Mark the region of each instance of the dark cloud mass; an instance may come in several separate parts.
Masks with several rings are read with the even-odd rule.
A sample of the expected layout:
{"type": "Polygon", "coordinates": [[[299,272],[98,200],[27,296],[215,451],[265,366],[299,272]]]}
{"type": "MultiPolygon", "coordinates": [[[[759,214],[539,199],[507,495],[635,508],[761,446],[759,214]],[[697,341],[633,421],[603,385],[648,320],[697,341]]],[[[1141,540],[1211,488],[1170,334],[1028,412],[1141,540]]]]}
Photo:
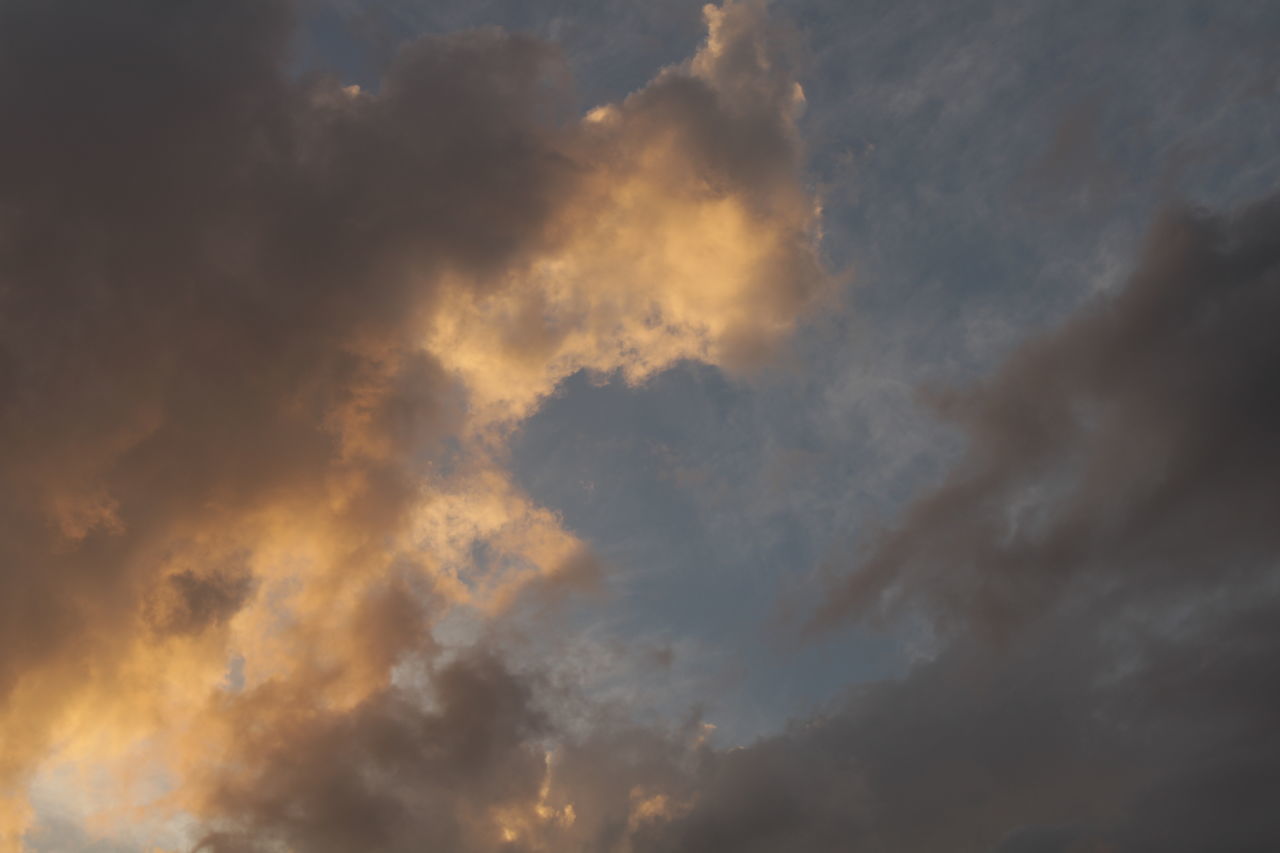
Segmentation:
{"type": "Polygon", "coordinates": [[[943,652],[901,682],[861,697],[833,723],[821,723],[797,739],[859,756],[873,797],[891,819],[885,850],[985,849],[1010,832],[1001,850],[1265,850],[1280,840],[1273,802],[1280,789],[1272,727],[1280,702],[1268,672],[1280,655],[1280,580],[1276,566],[1280,419],[1280,342],[1273,329],[1280,312],[1280,204],[1274,197],[1229,217],[1178,209],[1156,223],[1126,288],[1015,353],[991,379],[968,391],[937,394],[937,406],[966,430],[971,447],[945,483],[910,507],[897,527],[876,541],[855,572],[835,584],[813,623],[819,628],[856,615],[925,611],[939,628],[943,652]]]}
{"type": "Polygon", "coordinates": [[[1110,587],[1114,594],[1172,595],[1258,580],[1272,569],[1278,534],[1274,513],[1280,469],[1280,341],[1272,329],[1280,304],[1280,203],[1270,200],[1230,218],[1189,211],[1169,212],[1154,226],[1127,288],[1022,349],[992,379],[966,392],[936,394],[937,409],[968,431],[969,452],[943,486],[915,504],[899,527],[876,543],[859,570],[838,587],[818,620],[825,623],[861,610],[911,605],[926,597],[943,615],[998,634],[1014,630],[1080,586],[1110,587]]]}
{"type": "MultiPolygon", "coordinates": [[[[823,585],[809,632],[904,619],[928,627],[928,652],[898,679],[857,686],[782,732],[735,749],[716,747],[698,713],[663,727],[590,696],[569,666],[530,664],[512,649],[523,637],[569,630],[558,605],[576,592],[601,592],[611,567],[505,476],[506,440],[562,379],[584,369],[638,382],[684,359],[739,371],[772,354],[833,284],[820,259],[816,201],[801,172],[794,33],[770,23],[760,2],[707,7],[708,38],[696,54],[624,100],[576,116],[562,57],[542,40],[490,30],[417,39],[398,52],[375,90],[293,67],[294,8],[276,0],[0,0],[0,731],[0,852],[96,844],[82,827],[34,816],[26,786],[57,761],[112,780],[103,810],[209,853],[400,851],[699,853],[856,850],[871,853],[1261,853],[1280,849],[1280,566],[1280,196],[1231,214],[1175,209],[1156,221],[1126,286],[1021,347],[985,382],[927,396],[970,442],[951,474],[823,585]]],[[[1092,117],[1065,131],[1048,158],[1094,167],[1092,117]]],[[[676,654],[668,643],[655,658],[669,672],[676,654]]]]}
{"type": "Polygon", "coordinates": [[[335,714],[311,713],[303,696],[289,718],[261,727],[263,712],[277,709],[276,697],[250,694],[235,699],[232,717],[243,721],[247,735],[238,743],[237,772],[221,777],[211,796],[212,811],[228,815],[226,825],[203,840],[196,850],[225,851],[271,850],[281,840],[295,849],[313,851],[457,849],[478,850],[499,849],[502,840],[489,834],[486,809],[536,800],[546,765],[537,738],[547,731],[547,720],[532,706],[530,688],[491,657],[479,656],[447,665],[434,675],[431,709],[424,708],[428,698],[393,689],[374,696],[350,711],[335,714]]]}
{"type": "MultiPolygon", "coordinates": [[[[396,525],[414,490],[412,455],[458,420],[457,394],[415,336],[440,274],[461,269],[479,281],[538,236],[548,208],[568,184],[570,168],[549,147],[542,80],[559,66],[546,46],[497,32],[426,43],[404,53],[374,103],[326,78],[293,79],[287,74],[289,11],[283,3],[6,3],[0,7],[0,101],[6,128],[0,143],[0,464],[5,473],[0,496],[0,696],[13,692],[23,673],[72,655],[81,665],[98,666],[121,653],[157,584],[180,599],[163,618],[185,632],[226,619],[247,596],[249,588],[210,582],[181,561],[237,548],[242,525],[273,504],[302,507],[326,500],[342,477],[352,492],[330,523],[370,542],[396,525]]],[[[37,750],[40,734],[13,720],[18,747],[5,749],[0,776],[18,772],[27,743],[37,750]]]]}
{"type": "MultiPolygon", "coordinates": [[[[360,468],[393,496],[403,456],[454,418],[447,381],[414,344],[411,318],[431,299],[431,270],[495,266],[531,238],[567,171],[539,138],[537,80],[556,64],[545,48],[511,36],[481,35],[406,54],[376,105],[360,105],[329,80],[291,81],[284,73],[284,11],[272,4],[10,4],[3,8],[5,132],[3,142],[3,356],[9,565],[24,564],[66,542],[58,562],[27,595],[2,595],[12,650],[42,622],[55,631],[62,614],[37,616],[31,602],[52,601],[63,579],[109,586],[148,536],[198,515],[240,511],[284,488],[305,497],[335,465],[360,468]],[[421,187],[405,186],[403,174],[424,174],[421,187]],[[421,136],[434,151],[407,143],[421,136]]],[[[34,572],[5,573],[5,582],[31,584],[34,572]]]]}

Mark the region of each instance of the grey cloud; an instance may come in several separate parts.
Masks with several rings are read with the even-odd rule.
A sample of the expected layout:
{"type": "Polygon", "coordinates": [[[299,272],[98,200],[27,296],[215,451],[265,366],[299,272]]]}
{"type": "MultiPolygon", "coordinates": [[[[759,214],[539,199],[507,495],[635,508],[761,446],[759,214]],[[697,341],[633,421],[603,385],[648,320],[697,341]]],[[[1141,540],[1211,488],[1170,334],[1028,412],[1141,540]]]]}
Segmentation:
{"type": "Polygon", "coordinates": [[[1280,308],[1280,205],[1272,199],[1228,219],[1189,211],[1169,213],[1154,227],[1128,288],[1018,351],[994,377],[968,392],[934,394],[937,408],[966,431],[971,446],[944,485],[913,504],[899,526],[874,543],[860,567],[835,587],[817,622],[829,625],[853,614],[927,600],[942,614],[999,633],[1031,619],[1080,582],[1161,590],[1183,586],[1210,588],[1269,569],[1278,539],[1272,517],[1280,462],[1274,438],[1280,428],[1280,347],[1270,329],[1280,308]]]}
{"type": "Polygon", "coordinates": [[[1280,205],[1273,197],[1231,216],[1175,210],[1155,224],[1127,288],[1018,350],[992,378],[967,391],[933,393],[936,406],[965,429],[970,447],[944,484],[921,498],[870,548],[855,570],[831,587],[811,626],[822,630],[856,618],[925,613],[941,628],[942,651],[902,681],[864,689],[830,716],[746,751],[716,758],[698,808],[654,837],[654,850],[694,850],[721,843],[734,847],[771,832],[763,848],[843,849],[823,831],[873,850],[1097,849],[1122,851],[1267,850],[1280,840],[1280,823],[1267,805],[1280,789],[1280,760],[1267,733],[1280,701],[1265,673],[1280,656],[1277,537],[1280,350],[1272,330],[1280,311],[1280,205]],[[770,806],[781,815],[774,826],[748,829],[770,806]],[[835,804],[824,799],[828,790],[857,784],[835,804]]]}
{"type": "Polygon", "coordinates": [[[219,852],[275,849],[280,842],[308,851],[457,849],[474,850],[514,849],[491,829],[486,810],[506,804],[523,805],[536,799],[546,763],[537,738],[547,730],[547,721],[532,703],[529,687],[490,655],[476,653],[441,668],[433,677],[434,708],[422,696],[394,688],[373,697],[349,713],[300,712],[283,727],[266,730],[260,743],[252,736],[262,701],[273,707],[278,697],[249,694],[235,700],[251,734],[242,741],[239,772],[227,775],[211,794],[210,812],[228,815],[195,849],[219,852]]]}
{"type": "Polygon", "coordinates": [[[529,40],[492,33],[422,44],[401,56],[375,102],[349,97],[330,79],[291,80],[285,71],[288,7],[277,3],[90,4],[12,2],[0,9],[2,100],[9,130],[0,141],[0,363],[3,367],[5,570],[1,577],[5,642],[0,687],[13,683],[23,644],[51,654],[76,620],[67,584],[101,587],[104,611],[125,611],[119,577],[137,565],[136,553],[181,523],[246,509],[282,493],[303,495],[342,465],[364,469],[373,488],[358,508],[363,522],[387,523],[411,489],[411,453],[456,422],[458,402],[441,370],[414,344],[412,320],[432,298],[427,273],[456,267],[483,275],[532,240],[569,171],[544,138],[539,81],[558,66],[547,49],[529,40]],[[356,440],[383,449],[364,458],[342,451],[356,440]],[[333,415],[358,406],[362,417],[353,428],[333,415]]]}
{"type": "Polygon", "coordinates": [[[1280,652],[1274,629],[1275,602],[1232,604],[1169,637],[1134,618],[1135,605],[1090,601],[1065,609],[1027,633],[1017,647],[997,655],[985,641],[961,641],[899,681],[864,687],[827,714],[796,725],[792,731],[740,750],[707,754],[697,772],[695,809],[674,821],[645,828],[635,847],[645,851],[747,850],[992,851],[1113,851],[1117,853],[1206,850],[1257,851],[1273,848],[1280,830],[1273,808],[1279,757],[1268,734],[1280,701],[1264,674],[1280,652]]]}
{"type": "Polygon", "coordinates": [[[684,803],[694,796],[692,767],[705,750],[696,738],[697,720],[671,731],[636,726],[607,713],[592,712],[575,727],[562,718],[578,699],[535,674],[515,672],[491,650],[478,647],[447,663],[420,661],[428,688],[391,687],[348,711],[326,712],[310,709],[294,685],[272,684],[231,699],[228,713],[245,731],[227,761],[233,772],[219,772],[204,804],[205,833],[192,850],[232,853],[277,849],[280,844],[305,851],[450,849],[463,851],[630,850],[637,829],[665,819],[667,803],[684,803]],[[663,806],[651,813],[638,809],[646,802],[663,806]]]}
{"type": "MultiPolygon", "coordinates": [[[[284,2],[13,2],[0,3],[0,248],[0,690],[0,701],[36,672],[71,686],[109,671],[149,629],[192,636],[226,623],[250,597],[251,578],[211,571],[203,553],[237,548],[242,522],[272,505],[311,507],[350,540],[349,559],[358,561],[395,529],[420,488],[423,462],[463,418],[462,394],[421,344],[421,325],[447,273],[482,286],[527,248],[544,240],[547,216],[576,180],[559,139],[555,51],[531,39],[491,32],[422,41],[399,55],[376,96],[348,91],[324,75],[295,79],[288,68],[291,10],[284,2]],[[351,493],[341,506],[329,504],[336,483],[351,493]]],[[[58,707],[18,705],[5,711],[15,742],[0,755],[0,787],[17,792],[60,716],[58,707]]]]}
{"type": "Polygon", "coordinates": [[[201,574],[189,568],[167,576],[169,587],[158,600],[154,618],[155,627],[163,631],[177,633],[198,633],[213,624],[223,622],[237,611],[252,593],[253,581],[251,574],[242,568],[223,568],[201,574]]]}

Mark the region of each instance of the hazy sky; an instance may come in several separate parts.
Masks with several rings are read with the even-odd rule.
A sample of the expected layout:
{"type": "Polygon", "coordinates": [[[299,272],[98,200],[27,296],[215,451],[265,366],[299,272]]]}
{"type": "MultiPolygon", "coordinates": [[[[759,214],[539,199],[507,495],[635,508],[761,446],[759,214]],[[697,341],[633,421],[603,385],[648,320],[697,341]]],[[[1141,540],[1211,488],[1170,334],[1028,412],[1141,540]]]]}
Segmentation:
{"type": "Polygon", "coordinates": [[[970,2],[417,0],[0,0],[0,758],[0,853],[83,851],[585,853],[935,853],[1182,853],[1280,850],[1280,509],[1280,5],[1267,2],[970,2]]]}

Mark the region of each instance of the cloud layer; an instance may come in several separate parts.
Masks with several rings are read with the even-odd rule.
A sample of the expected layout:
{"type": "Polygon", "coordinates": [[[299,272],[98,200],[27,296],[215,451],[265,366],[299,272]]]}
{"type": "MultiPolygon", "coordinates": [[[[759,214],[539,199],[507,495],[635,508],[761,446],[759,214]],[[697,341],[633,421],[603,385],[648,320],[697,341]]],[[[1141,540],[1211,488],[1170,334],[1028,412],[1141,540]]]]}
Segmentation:
{"type": "MultiPolygon", "coordinates": [[[[492,30],[423,39],[402,49],[374,92],[290,70],[291,7],[277,2],[88,5],[15,1],[0,5],[0,103],[11,129],[0,142],[0,466],[7,472],[0,496],[0,729],[0,838],[13,849],[31,818],[21,790],[33,770],[50,761],[147,768],[110,807],[127,822],[170,808],[221,813],[229,783],[196,783],[225,760],[205,749],[246,703],[262,727],[303,695],[318,716],[339,715],[317,738],[395,710],[393,666],[408,658],[432,670],[431,620],[454,609],[491,619],[527,584],[578,585],[599,571],[583,544],[511,484],[501,465],[506,434],[563,378],[584,368],[639,381],[682,358],[745,369],[777,345],[828,284],[817,258],[816,205],[800,180],[801,154],[793,121],[802,100],[757,3],[708,10],[709,38],[697,56],[621,103],[574,115],[563,61],[549,44],[492,30]]],[[[447,697],[436,726],[452,726],[447,697]]]]}

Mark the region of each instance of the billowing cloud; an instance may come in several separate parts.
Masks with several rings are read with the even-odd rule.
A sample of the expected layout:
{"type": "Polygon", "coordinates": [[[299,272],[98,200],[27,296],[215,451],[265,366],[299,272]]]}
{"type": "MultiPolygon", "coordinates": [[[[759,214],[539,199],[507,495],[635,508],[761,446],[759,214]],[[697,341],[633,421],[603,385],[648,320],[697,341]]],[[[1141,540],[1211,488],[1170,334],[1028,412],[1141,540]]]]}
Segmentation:
{"type": "Polygon", "coordinates": [[[785,40],[773,39],[758,4],[707,9],[710,32],[706,44],[688,65],[669,69],[621,103],[593,108],[577,128],[572,143],[582,173],[577,196],[556,225],[549,250],[530,259],[496,295],[465,288],[439,317],[431,340],[446,364],[464,376],[478,410],[496,420],[523,417],[558,381],[576,370],[618,371],[635,383],[682,359],[700,359],[731,369],[747,367],[778,347],[799,313],[821,293],[825,278],[815,255],[816,200],[797,181],[800,149],[793,121],[804,104],[802,89],[786,74],[785,40]]]}
{"type": "Polygon", "coordinates": [[[298,849],[343,851],[352,849],[409,850],[425,846],[446,849],[500,849],[503,834],[494,831],[494,815],[505,807],[516,811],[536,800],[546,771],[546,758],[537,741],[548,725],[532,704],[529,688],[490,657],[455,661],[434,674],[430,698],[394,688],[371,696],[354,709],[332,712],[314,708],[303,695],[283,703],[266,687],[229,699],[230,760],[217,769],[204,811],[229,815],[228,826],[207,836],[196,849],[226,850],[269,849],[279,839],[298,849]]]}
{"type": "Polygon", "coordinates": [[[539,666],[503,650],[560,595],[594,586],[608,566],[508,473],[508,437],[566,377],[585,370],[637,383],[685,359],[741,372],[775,352],[831,288],[820,262],[818,201],[805,182],[790,38],[755,1],[706,8],[707,38],[695,55],[620,101],[576,114],[564,61],[548,43],[494,30],[424,38],[402,48],[378,85],[364,89],[290,66],[291,7],[275,0],[167,3],[0,0],[0,504],[0,850],[130,828],[140,842],[220,853],[278,850],[663,851],[839,850],[1076,853],[1271,849],[1277,845],[1274,663],[1280,655],[1276,566],[1280,209],[1274,199],[1232,216],[1176,210],[1157,223],[1127,287],[1025,346],[977,388],[931,395],[971,442],[952,474],[823,586],[811,629],[833,631],[853,620],[911,618],[930,627],[931,652],[900,679],[860,687],[787,731],[734,750],[713,748],[697,714],[662,729],[583,695],[571,665],[539,666]],[[92,818],[85,827],[34,826],[27,786],[44,778],[92,818]]]}
{"type": "Polygon", "coordinates": [[[220,852],[274,850],[278,844],[309,851],[450,849],[482,851],[631,850],[632,838],[641,828],[684,812],[693,796],[689,771],[703,749],[700,725],[665,732],[628,726],[621,721],[596,716],[585,733],[575,734],[552,719],[563,710],[547,703],[557,692],[534,676],[516,674],[489,652],[473,651],[432,670],[423,689],[398,686],[373,694],[355,708],[335,712],[316,709],[298,695],[282,703],[271,685],[230,698],[219,716],[228,726],[223,763],[205,783],[198,808],[210,821],[196,848],[220,852]]]}
{"type": "MultiPolygon", "coordinates": [[[[1268,673],[1280,650],[1274,529],[1264,522],[1268,473],[1266,377],[1279,362],[1265,330],[1280,284],[1276,208],[1273,200],[1231,217],[1173,211],[1156,224],[1127,289],[1028,345],[979,389],[950,396],[951,411],[965,413],[973,450],[943,486],[903,516],[921,550],[888,569],[877,551],[863,564],[876,574],[838,586],[823,619],[849,618],[859,605],[888,613],[912,603],[938,626],[937,651],[900,679],[861,686],[820,714],[742,749],[711,749],[697,723],[664,732],[574,706],[573,695],[535,673],[517,673],[485,654],[427,665],[436,696],[405,702],[405,687],[391,687],[354,708],[264,729],[297,734],[267,747],[236,737],[238,776],[219,775],[204,811],[215,816],[208,850],[254,850],[281,841],[309,850],[343,849],[359,842],[390,851],[424,843],[478,850],[744,851],[865,849],[912,853],[943,849],[998,853],[1099,853],[1268,849],[1280,835],[1272,803],[1280,763],[1270,733],[1280,702],[1268,673]],[[1098,528],[1080,560],[1029,559],[1012,581],[1008,562],[989,558],[1016,536],[1047,541],[1087,507],[1098,528]],[[1023,477],[1059,486],[1028,528],[1011,526],[1008,514],[1027,490],[1023,477]],[[477,751],[453,765],[460,741],[436,739],[462,730],[476,733],[477,751]],[[968,477],[988,486],[962,500],[938,499],[968,477]],[[1004,583],[1016,610],[997,609],[986,598],[1004,583]],[[1092,490],[1088,501],[1071,498],[1060,478],[1092,490]],[[1053,414],[1083,412],[1088,419],[1055,424],[1053,414]],[[1204,440],[1225,442],[1208,464],[1204,440]],[[1230,524],[1231,540],[1214,548],[1221,524],[1230,524]],[[465,705],[468,724],[445,725],[465,705]],[[1166,381],[1157,364],[1181,365],[1166,381]],[[872,580],[894,593],[869,595],[872,580]],[[1255,464],[1231,466],[1238,453],[1255,464]]],[[[228,700],[253,708],[252,691],[228,700]]],[[[263,717],[256,708],[233,731],[263,717]]]]}
{"type": "Polygon", "coordinates": [[[430,838],[464,846],[503,809],[538,793],[546,750],[530,745],[545,727],[499,662],[443,662],[431,625],[447,610],[493,619],[535,578],[546,588],[587,584],[601,569],[584,544],[514,486],[503,469],[505,435],[567,376],[584,368],[639,381],[684,358],[742,370],[777,348],[828,285],[817,256],[817,203],[804,185],[794,120],[804,100],[760,3],[708,8],[709,38],[696,56],[622,102],[574,115],[563,61],[549,44],[494,30],[422,39],[402,49],[375,90],[290,70],[291,8],[283,2],[93,4],[5,0],[0,14],[0,328],[0,780],[0,847],[16,849],[31,817],[22,790],[36,768],[55,762],[88,765],[133,781],[93,793],[125,824],[183,809],[231,827],[205,845],[234,850],[237,828],[324,849],[402,849],[409,841],[345,842],[371,819],[353,781],[312,766],[339,746],[355,764],[412,746],[431,755],[402,793],[447,791],[430,838]],[[418,721],[412,741],[387,741],[378,732],[408,717],[418,721]],[[416,706],[403,679],[425,678],[436,705],[416,706]]]}

